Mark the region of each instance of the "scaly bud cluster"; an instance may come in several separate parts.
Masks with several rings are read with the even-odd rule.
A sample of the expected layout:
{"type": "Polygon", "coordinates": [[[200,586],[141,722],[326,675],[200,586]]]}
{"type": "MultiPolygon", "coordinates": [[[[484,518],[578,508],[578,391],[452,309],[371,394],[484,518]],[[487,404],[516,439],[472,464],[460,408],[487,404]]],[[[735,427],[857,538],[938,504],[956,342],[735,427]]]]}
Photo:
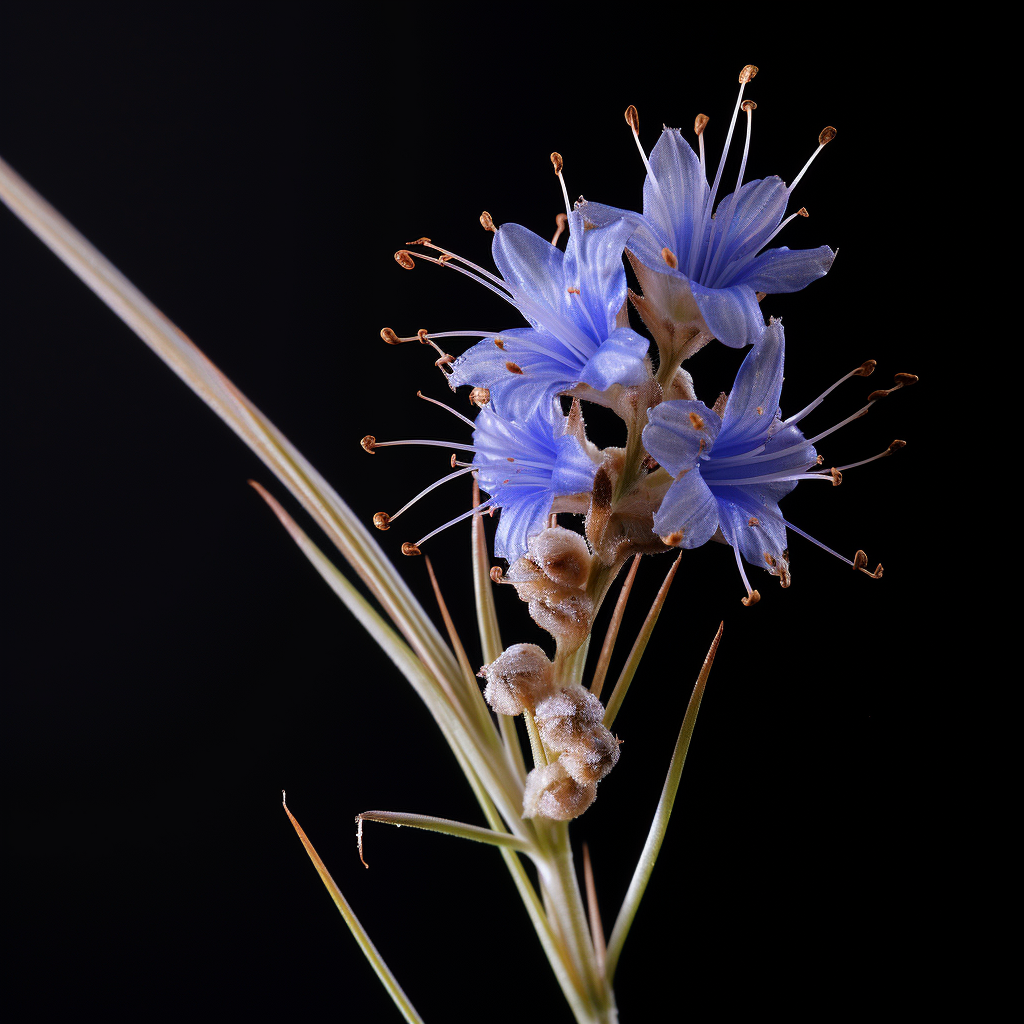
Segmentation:
{"type": "Polygon", "coordinates": [[[597,783],[609,773],[619,759],[619,744],[603,724],[604,707],[598,698],[579,684],[558,685],[554,667],[539,646],[519,643],[509,648],[495,661],[481,670],[480,675],[487,680],[483,695],[495,712],[508,715],[528,713],[533,716],[546,756],[555,758],[534,768],[527,777],[524,795],[523,817],[544,817],[556,820],[569,820],[582,814],[595,800],[597,783]]]}

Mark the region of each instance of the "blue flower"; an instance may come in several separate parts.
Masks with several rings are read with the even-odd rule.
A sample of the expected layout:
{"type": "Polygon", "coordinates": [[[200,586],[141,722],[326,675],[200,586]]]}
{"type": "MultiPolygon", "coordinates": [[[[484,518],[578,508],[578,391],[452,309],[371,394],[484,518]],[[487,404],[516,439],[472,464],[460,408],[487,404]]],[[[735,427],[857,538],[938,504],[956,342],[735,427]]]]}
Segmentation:
{"type": "MultiPolygon", "coordinates": [[[[827,272],[836,254],[827,246],[796,252],[784,247],[762,250],[792,218],[807,211],[803,210],[782,221],[792,192],[810,162],[789,187],[777,175],[742,184],[749,148],[753,103],[742,101],[742,86],[714,183],[709,187],[705,169],[703,130],[708,118],[699,116],[695,126],[701,144],[699,158],[677,129],[665,128],[648,161],[642,215],[589,202],[579,208],[586,218],[596,224],[627,221],[634,229],[626,245],[648,303],[653,306],[653,317],[640,308],[657,337],[659,320],[707,332],[733,348],[755,343],[765,325],[756,293],[796,292],[827,272]],[[748,135],[735,191],[714,205],[739,109],[748,113],[748,135]]],[[[828,127],[820,134],[818,152],[836,133],[828,127]]],[[[626,115],[636,135],[638,128],[634,107],[626,115]]]]}
{"type": "MultiPolygon", "coordinates": [[[[873,401],[852,416],[808,441],[796,424],[820,403],[821,397],[787,421],[780,418],[779,403],[783,379],[784,335],[781,322],[772,319],[740,368],[721,416],[699,401],[669,400],[652,409],[642,437],[647,450],[674,479],[654,516],[655,531],[669,544],[686,548],[701,546],[718,533],[731,545],[751,603],[758,599],[747,578],[740,558],[765,568],[789,585],[787,526],[823,548],[819,542],[788,522],[779,510],[779,501],[803,479],[818,479],[837,484],[842,478],[839,470],[816,470],[821,461],[812,443],[865,413],[873,401]]],[[[871,373],[874,364],[870,361],[843,378],[871,373]]],[[[861,552],[855,562],[824,548],[855,568],[862,568],[861,552]]],[[[904,444],[896,441],[884,455],[904,444]]]]}
{"type": "Polygon", "coordinates": [[[629,327],[625,304],[627,288],[622,256],[624,245],[634,225],[609,217],[600,228],[587,223],[577,210],[569,214],[570,235],[565,252],[518,224],[505,224],[496,231],[491,252],[502,278],[491,275],[484,282],[518,309],[531,326],[487,335],[452,364],[449,384],[487,388],[500,407],[524,416],[537,404],[548,404],[553,396],[585,385],[588,399],[607,402],[606,392],[615,385],[629,386],[644,383],[650,376],[646,361],[649,342],[629,327]]]}
{"type": "Polygon", "coordinates": [[[513,562],[527,552],[528,538],[544,529],[551,511],[587,511],[596,468],[584,445],[581,419],[576,427],[562,414],[555,400],[540,403],[527,419],[502,418],[491,400],[476,416],[472,441],[475,451],[473,462],[480,487],[501,510],[494,546],[495,555],[513,562]]]}
{"type": "Polygon", "coordinates": [[[527,417],[502,414],[493,398],[479,411],[475,421],[421,393],[420,397],[443,408],[473,429],[471,443],[430,439],[378,441],[374,435],[365,435],[360,445],[371,454],[382,448],[404,445],[421,445],[474,453],[472,463],[459,462],[454,454],[451,458],[452,472],[436,480],[394,513],[377,512],[372,519],[377,529],[388,530],[396,519],[427,495],[448,482],[469,474],[475,475],[480,488],[491,497],[426,534],[416,542],[403,544],[404,554],[420,554],[419,546],[450,526],[480,511],[500,509],[501,513],[495,539],[494,554],[513,562],[527,552],[529,538],[544,529],[551,512],[587,513],[597,465],[589,453],[598,451],[587,442],[578,402],[569,417],[563,415],[555,398],[535,406],[527,417]]]}

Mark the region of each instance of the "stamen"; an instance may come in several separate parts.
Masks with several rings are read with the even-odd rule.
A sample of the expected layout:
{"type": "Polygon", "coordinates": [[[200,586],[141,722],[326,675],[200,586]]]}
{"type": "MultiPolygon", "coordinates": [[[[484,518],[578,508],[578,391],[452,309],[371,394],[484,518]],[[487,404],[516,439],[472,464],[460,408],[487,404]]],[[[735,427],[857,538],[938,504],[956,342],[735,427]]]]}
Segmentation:
{"type": "MultiPolygon", "coordinates": [[[[651,166],[649,160],[639,139],[639,116],[635,106],[630,105],[625,112],[625,118],[631,129],[635,143],[642,159],[648,178],[651,182],[658,201],[662,208],[666,225],[671,224],[670,209],[651,166]]],[[[665,260],[674,269],[678,265],[665,260]]]]}
{"type": "Polygon", "coordinates": [[[868,377],[875,370],[876,360],[869,359],[853,370],[846,374],[838,380],[808,405],[797,413],[784,421],[783,426],[793,425],[799,422],[818,406],[830,393],[847,380],[854,376],[868,377]]]}
{"type": "Polygon", "coordinates": [[[368,434],[361,439],[360,443],[362,448],[369,454],[375,454],[376,440],[375,436],[371,434],[368,434]]]}
{"type": "Polygon", "coordinates": [[[567,214],[571,214],[572,210],[567,190],[562,173],[563,163],[563,158],[558,152],[551,152],[550,157],[551,161],[559,181],[562,192],[567,214]]]}
{"type": "Polygon", "coordinates": [[[761,246],[761,249],[765,248],[791,221],[797,217],[809,217],[806,207],[802,207],[796,213],[792,214],[785,218],[765,241],[761,246]]]}
{"type": "Polygon", "coordinates": [[[481,225],[487,232],[496,233],[497,231],[490,213],[484,210],[480,215],[479,220],[481,225]]]}
{"type": "Polygon", "coordinates": [[[738,547],[733,547],[734,554],[739,572],[743,583],[747,591],[747,596],[741,599],[741,603],[746,607],[750,607],[759,602],[760,598],[760,594],[756,589],[752,588],[745,572],[742,562],[742,557],[738,547]]]}
{"type": "Polygon", "coordinates": [[[666,247],[662,249],[661,255],[664,261],[670,268],[675,269],[678,267],[678,261],[676,257],[669,248],[666,247]]]}
{"type": "Polygon", "coordinates": [[[559,239],[567,227],[568,223],[567,215],[563,213],[556,214],[556,230],[551,242],[553,246],[557,245],[559,239]]]}
{"type": "Polygon", "coordinates": [[[828,126],[819,135],[819,143],[818,147],[807,161],[792,183],[789,187],[789,191],[792,192],[826,144],[831,141],[836,137],[837,132],[834,127],[828,126]]]}
{"type": "Polygon", "coordinates": [[[452,519],[448,522],[437,528],[418,540],[415,544],[409,546],[416,549],[410,552],[405,550],[407,545],[403,544],[403,554],[421,554],[420,547],[425,542],[451,526],[473,515],[481,512],[486,509],[490,509],[495,507],[495,498],[490,498],[484,502],[452,519]]]}
{"type": "Polygon", "coordinates": [[[462,414],[453,409],[444,403],[425,395],[420,391],[416,392],[417,397],[446,410],[468,425],[471,429],[475,429],[475,423],[462,414]]]}
{"type": "Polygon", "coordinates": [[[886,450],[869,458],[853,463],[835,468],[838,470],[843,471],[859,467],[888,456],[906,446],[906,442],[901,440],[894,440],[886,450]]]}
{"type": "Polygon", "coordinates": [[[405,445],[421,445],[454,448],[458,450],[477,452],[477,447],[460,442],[426,439],[417,439],[380,442],[372,435],[368,435],[360,442],[363,449],[372,454],[376,448],[405,445]]]}
{"type": "Polygon", "coordinates": [[[872,402],[884,397],[904,387],[917,383],[919,379],[916,375],[904,373],[898,373],[894,375],[895,385],[889,389],[879,390],[871,393],[868,397],[868,401],[872,402]]]}
{"type": "Polygon", "coordinates": [[[424,489],[395,513],[390,515],[384,512],[377,512],[373,518],[373,525],[380,530],[385,531],[389,529],[391,523],[425,496],[441,485],[452,480],[463,476],[477,468],[471,465],[464,468],[459,469],[439,479],[424,489]]]}
{"type": "Polygon", "coordinates": [[[862,550],[858,550],[853,561],[848,559],[783,518],[780,514],[778,517],[784,525],[820,548],[853,568],[861,571],[872,578],[878,579],[882,577],[882,567],[880,562],[873,573],[864,568],[867,563],[867,556],[862,550]]]}
{"type": "Polygon", "coordinates": [[[414,269],[415,264],[411,254],[405,250],[400,250],[393,255],[395,259],[403,269],[411,270],[414,269]]]}
{"type": "Polygon", "coordinates": [[[410,542],[404,542],[401,547],[402,554],[408,556],[420,556],[422,553],[418,546],[410,542]]]}
{"type": "Polygon", "coordinates": [[[489,572],[489,576],[494,583],[499,584],[504,582],[503,578],[504,574],[502,569],[496,565],[491,568],[489,572]]]}
{"type": "Polygon", "coordinates": [[[706,170],[705,151],[703,135],[704,130],[710,119],[706,114],[698,114],[694,123],[694,131],[698,138],[699,156],[701,169],[704,180],[706,181],[706,170]]]}

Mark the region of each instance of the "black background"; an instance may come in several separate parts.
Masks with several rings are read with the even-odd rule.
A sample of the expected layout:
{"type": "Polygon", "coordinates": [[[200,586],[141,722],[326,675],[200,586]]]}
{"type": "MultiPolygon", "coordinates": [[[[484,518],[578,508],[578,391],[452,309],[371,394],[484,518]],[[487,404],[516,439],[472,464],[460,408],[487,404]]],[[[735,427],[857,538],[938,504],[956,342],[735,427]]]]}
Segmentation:
{"type": "MultiPolygon", "coordinates": [[[[760,64],[750,175],[794,177],[827,123],[839,131],[797,190],[812,217],[792,223],[780,243],[840,249],[832,273],[800,294],[767,298],[764,311],[785,318],[789,354],[782,410],[792,413],[865,357],[880,360],[875,378],[848,382],[806,426],[823,430],[903,370],[923,377],[821,447],[829,463],[852,461],[906,438],[905,453],[849,474],[841,489],[801,487],[786,501],[789,518],[848,555],[861,546],[887,573],[873,582],[795,537],[791,590],[758,573],[762,603],[746,610],[730,551],[715,544],[686,555],[643,667],[617,723],[624,756],[573,835],[589,841],[608,928],[645,837],[690,688],[720,618],[726,627],[662,856],[622,959],[616,987],[623,1021],[652,1020],[658,991],[714,1020],[773,1005],[815,1019],[877,997],[904,974],[927,868],[918,863],[921,778],[911,705],[931,684],[914,645],[942,654],[943,641],[914,610],[934,585],[926,525],[925,408],[934,400],[935,334],[919,316],[934,275],[925,200],[914,181],[912,66],[867,36],[847,55],[804,38],[782,49],[674,23],[588,30],[546,18],[506,33],[475,23],[381,20],[341,26],[302,6],[243,20],[179,8],[160,17],[125,8],[87,15],[19,14],[3,40],[0,153],[103,251],[267,413],[364,518],[396,507],[447,468],[447,452],[413,448],[365,456],[361,435],[455,437],[449,416],[414,399],[417,387],[449,400],[425,347],[385,347],[377,332],[515,327],[517,315],[480,287],[426,265],[406,274],[390,258],[405,241],[425,234],[478,262],[489,258],[479,211],[549,234],[562,202],[547,154],[560,150],[571,195],[635,207],[644,173],[621,113],[635,102],[648,150],[663,121],[688,127],[699,110],[712,116],[706,139],[717,159],[742,63],[760,64]]],[[[353,815],[375,807],[482,820],[455,763],[416,696],[354,624],[245,482],[255,476],[307,520],[253,455],[82,285],[5,211],[0,215],[8,578],[5,774],[18,975],[8,991],[20,1020],[66,1019],[85,1007],[109,1019],[296,1017],[312,1020],[398,1019],[321,886],[280,807],[280,789],[406,990],[427,1021],[570,1017],[498,856],[492,849],[415,831],[367,826],[368,872],[357,859],[353,815]]],[[[422,562],[402,559],[397,548],[468,506],[468,487],[435,494],[379,540],[431,608],[422,562]]],[[[467,524],[435,539],[428,548],[474,661],[467,524]]],[[[741,355],[714,344],[688,364],[705,401],[729,385],[741,355]]],[[[643,562],[612,670],[617,672],[669,561],[643,562]]],[[[507,641],[546,642],[508,587],[497,594],[507,641]]],[[[594,419],[597,441],[617,444],[613,422],[594,419]]]]}

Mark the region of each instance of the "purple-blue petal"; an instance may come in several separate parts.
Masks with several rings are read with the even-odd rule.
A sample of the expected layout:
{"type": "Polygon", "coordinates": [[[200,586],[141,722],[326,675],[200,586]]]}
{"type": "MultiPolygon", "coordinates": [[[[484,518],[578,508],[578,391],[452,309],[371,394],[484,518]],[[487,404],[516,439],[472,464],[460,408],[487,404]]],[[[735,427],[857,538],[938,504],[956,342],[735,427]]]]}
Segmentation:
{"type": "Polygon", "coordinates": [[[741,348],[754,343],[760,337],[764,323],[754,289],[743,283],[722,289],[709,289],[691,280],[691,289],[698,307],[711,334],[729,347],[741,348]]]}
{"type": "Polygon", "coordinates": [[[587,363],[579,377],[579,382],[586,384],[598,391],[604,391],[613,385],[633,386],[646,382],[650,377],[645,361],[650,342],[629,327],[613,329],[606,339],[587,363]]]}
{"type": "Polygon", "coordinates": [[[654,518],[654,531],[663,538],[674,533],[683,533],[678,546],[689,548],[698,547],[710,540],[719,526],[718,506],[713,494],[701,477],[699,469],[694,467],[679,478],[670,486],[654,518]]]}
{"type": "Polygon", "coordinates": [[[644,217],[653,225],[664,242],[657,250],[659,258],[661,247],[668,246],[676,256],[681,266],[686,266],[692,238],[699,226],[704,206],[709,193],[709,188],[697,155],[678,129],[665,128],[650,155],[649,159],[656,183],[652,182],[650,175],[644,180],[644,217]]]}
{"type": "Polygon", "coordinates": [[[746,356],[736,376],[722,419],[722,427],[715,453],[716,458],[742,454],[764,443],[778,411],[782,387],[785,347],[784,334],[781,321],[773,319],[765,329],[757,343],[746,356]]]}
{"type": "Polygon", "coordinates": [[[801,250],[791,250],[785,247],[768,250],[749,263],[742,273],[742,282],[756,290],[772,294],[788,293],[801,290],[812,281],[826,275],[836,255],[827,245],[815,249],[801,250]]]}
{"type": "Polygon", "coordinates": [[[722,422],[716,413],[698,400],[669,400],[661,403],[650,411],[648,424],[644,428],[642,436],[645,448],[673,477],[696,464],[701,455],[711,451],[721,428],[722,422]]]}

